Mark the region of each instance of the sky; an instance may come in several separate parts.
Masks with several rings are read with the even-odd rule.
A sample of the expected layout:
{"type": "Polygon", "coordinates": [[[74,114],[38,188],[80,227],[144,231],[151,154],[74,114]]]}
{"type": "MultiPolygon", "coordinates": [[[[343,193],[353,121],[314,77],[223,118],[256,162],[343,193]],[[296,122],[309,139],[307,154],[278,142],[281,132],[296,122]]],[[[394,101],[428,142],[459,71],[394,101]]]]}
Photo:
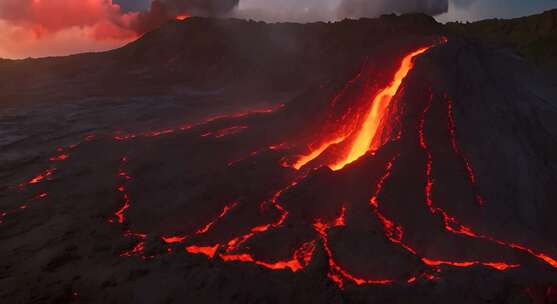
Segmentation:
{"type": "Polygon", "coordinates": [[[492,18],[511,18],[531,15],[543,12],[550,9],[557,8],[557,0],[487,0],[465,1],[471,3],[462,3],[460,6],[457,0],[449,1],[449,11],[436,17],[439,22],[458,21],[474,21],[492,18]]]}
{"type": "Polygon", "coordinates": [[[177,16],[194,15],[222,15],[271,21],[287,21],[308,22],[322,20],[337,20],[343,18],[374,17],[385,13],[424,12],[434,16],[439,22],[458,21],[474,21],[489,18],[509,18],[534,14],[557,7],[557,0],[0,0],[0,58],[17,59],[21,58],[55,56],[94,51],[101,51],[119,47],[136,39],[144,33],[177,16]],[[210,9],[206,4],[210,2],[214,5],[210,9]]]}

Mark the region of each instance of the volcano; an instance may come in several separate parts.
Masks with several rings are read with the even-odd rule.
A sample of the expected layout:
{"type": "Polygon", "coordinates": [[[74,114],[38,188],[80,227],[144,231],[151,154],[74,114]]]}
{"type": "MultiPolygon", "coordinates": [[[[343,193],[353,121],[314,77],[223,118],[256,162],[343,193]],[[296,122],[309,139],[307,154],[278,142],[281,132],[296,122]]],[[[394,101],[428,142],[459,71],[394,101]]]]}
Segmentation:
{"type": "MultiPolygon", "coordinates": [[[[172,21],[123,48],[112,51],[63,57],[0,62],[1,131],[0,212],[1,263],[0,297],[4,303],[359,303],[553,303],[557,300],[557,207],[552,200],[557,196],[557,78],[540,60],[531,60],[503,33],[489,35],[478,25],[442,25],[426,15],[392,15],[374,19],[346,20],[333,23],[291,24],[194,17],[172,21]]],[[[541,29],[546,40],[557,30],[526,24],[557,24],[557,13],[549,12],[500,25],[541,29]]]]}

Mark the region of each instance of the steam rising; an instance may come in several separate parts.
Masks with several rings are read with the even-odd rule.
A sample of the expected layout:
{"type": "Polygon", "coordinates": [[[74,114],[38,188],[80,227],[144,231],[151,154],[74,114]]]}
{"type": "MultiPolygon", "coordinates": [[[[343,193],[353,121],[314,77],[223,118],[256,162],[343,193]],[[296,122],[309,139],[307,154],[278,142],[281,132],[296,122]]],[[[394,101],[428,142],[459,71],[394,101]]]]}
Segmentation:
{"type": "MultiPolygon", "coordinates": [[[[449,0],[282,0],[278,1],[270,0],[241,0],[238,7],[231,15],[237,17],[268,21],[289,21],[298,22],[331,21],[347,18],[376,17],[383,14],[394,13],[424,13],[430,15],[437,15],[447,12],[449,7],[449,0]]],[[[457,0],[460,5],[464,5],[475,0],[457,0]]]]}
{"type": "Polygon", "coordinates": [[[138,17],[132,22],[131,29],[140,34],[151,30],[158,27],[169,19],[172,19],[179,15],[214,16],[222,16],[227,14],[233,10],[238,4],[239,0],[155,0],[151,2],[149,10],[139,13],[138,17]]]}
{"type": "Polygon", "coordinates": [[[372,17],[379,14],[392,13],[424,13],[430,15],[437,15],[448,11],[448,0],[422,0],[418,1],[398,0],[368,1],[370,0],[343,0],[339,7],[339,15],[343,17],[372,17]]]}

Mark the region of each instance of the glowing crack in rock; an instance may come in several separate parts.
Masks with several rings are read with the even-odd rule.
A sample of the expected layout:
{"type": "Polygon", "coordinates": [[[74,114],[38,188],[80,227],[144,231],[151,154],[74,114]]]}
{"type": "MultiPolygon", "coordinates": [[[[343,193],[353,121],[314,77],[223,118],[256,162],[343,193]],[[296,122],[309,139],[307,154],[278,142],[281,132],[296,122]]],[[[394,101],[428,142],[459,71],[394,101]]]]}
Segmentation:
{"type": "MultiPolygon", "coordinates": [[[[230,119],[238,119],[247,117],[252,115],[263,114],[270,114],[285,107],[285,104],[279,104],[279,105],[272,107],[256,109],[240,112],[218,115],[207,118],[198,123],[190,124],[185,124],[179,127],[173,128],[168,128],[160,130],[135,133],[126,133],[118,132],[112,137],[116,141],[127,141],[142,138],[149,138],[172,134],[179,132],[189,131],[195,128],[205,126],[216,121],[230,119]]],[[[231,129],[227,130],[227,127],[216,132],[216,137],[222,137],[228,135],[227,132],[232,132],[232,134],[243,131],[247,126],[235,126],[231,129]]],[[[215,132],[206,132],[200,136],[206,136],[213,135],[215,132]]]]}
{"type": "MultiPolygon", "coordinates": [[[[49,167],[27,181],[12,187],[7,188],[21,192],[22,192],[30,186],[34,186],[51,180],[58,169],[52,163],[49,167]]],[[[89,142],[97,138],[95,134],[90,134],[85,136],[84,136],[82,140],[76,143],[71,144],[65,147],[60,147],[56,148],[55,154],[47,158],[49,162],[62,162],[67,161],[70,157],[70,152],[78,147],[85,142],[89,142]]],[[[2,219],[7,216],[15,214],[19,211],[28,209],[28,203],[44,199],[48,197],[48,192],[40,192],[30,199],[25,204],[13,209],[5,211],[0,211],[0,224],[3,223],[2,219]]]]}
{"type": "Polygon", "coordinates": [[[41,182],[46,179],[47,179],[53,175],[55,171],[55,169],[49,168],[44,171],[30,180],[28,182],[29,185],[36,184],[41,182]]]}
{"type": "MultiPolygon", "coordinates": [[[[445,230],[453,233],[462,235],[473,238],[486,240],[497,244],[503,246],[524,252],[545,262],[554,268],[557,268],[557,260],[546,254],[516,243],[502,241],[495,238],[477,233],[471,228],[461,224],[459,220],[448,214],[445,210],[434,205],[431,195],[432,188],[434,184],[432,176],[432,153],[429,149],[424,133],[424,126],[425,116],[428,112],[431,106],[431,96],[430,102],[423,112],[419,127],[420,146],[425,152],[427,157],[426,162],[426,178],[427,180],[425,189],[426,197],[426,204],[432,214],[439,215],[443,220],[445,230]]],[[[454,135],[454,120],[452,110],[452,101],[447,98],[449,121],[453,121],[453,123],[449,123],[449,133],[454,135]]],[[[451,145],[458,147],[454,136],[451,136],[451,145]]],[[[458,153],[460,149],[455,149],[453,152],[458,153]]],[[[497,264],[491,263],[492,266],[497,264]]]]}
{"type": "Polygon", "coordinates": [[[450,136],[451,146],[453,150],[462,160],[465,166],[466,171],[468,175],[469,180],[474,190],[477,203],[481,206],[485,205],[485,200],[479,192],[474,170],[472,166],[470,161],[466,157],[459,146],[456,137],[456,125],[453,113],[453,104],[452,100],[448,99],[447,101],[448,111],[448,124],[449,132],[450,136]]]}

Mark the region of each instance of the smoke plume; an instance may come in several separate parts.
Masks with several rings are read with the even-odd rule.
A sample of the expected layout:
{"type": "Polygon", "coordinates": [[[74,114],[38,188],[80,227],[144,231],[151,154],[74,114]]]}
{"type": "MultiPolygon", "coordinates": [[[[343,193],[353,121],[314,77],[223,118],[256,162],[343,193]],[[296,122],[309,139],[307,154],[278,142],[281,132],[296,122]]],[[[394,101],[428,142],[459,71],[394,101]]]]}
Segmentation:
{"type": "MultiPolygon", "coordinates": [[[[41,56],[49,53],[56,41],[70,45],[56,47],[53,49],[98,50],[110,46],[119,45],[137,38],[141,34],[154,29],[171,19],[177,18],[182,19],[188,16],[226,16],[271,21],[293,21],[297,22],[332,21],[347,18],[372,17],[387,13],[402,13],[419,12],[435,15],[448,11],[448,0],[0,0],[0,57],[22,57],[28,55],[41,56]],[[100,47],[94,47],[96,42],[100,47]]],[[[476,0],[450,0],[456,5],[461,7],[476,0]]],[[[57,52],[53,54],[67,54],[57,52]]]]}
{"type": "MultiPolygon", "coordinates": [[[[267,0],[241,0],[238,9],[234,11],[234,16],[242,18],[249,18],[268,21],[289,21],[298,22],[331,21],[347,18],[376,17],[383,14],[394,13],[424,13],[430,15],[437,15],[447,12],[449,5],[449,0],[283,0],[279,1],[267,0]]],[[[463,4],[475,0],[453,0],[463,4]]]]}
{"type": "Polygon", "coordinates": [[[419,1],[399,0],[369,1],[371,0],[342,0],[338,10],[338,15],[341,17],[348,17],[352,18],[363,17],[371,17],[388,13],[424,13],[430,15],[437,15],[448,11],[448,0],[423,0],[419,1]]]}
{"type": "Polygon", "coordinates": [[[224,16],[233,10],[238,4],[240,0],[155,0],[151,2],[150,8],[146,11],[139,13],[132,23],[130,28],[136,33],[141,34],[158,27],[165,22],[178,16],[189,16],[193,15],[198,16],[224,16]]]}

